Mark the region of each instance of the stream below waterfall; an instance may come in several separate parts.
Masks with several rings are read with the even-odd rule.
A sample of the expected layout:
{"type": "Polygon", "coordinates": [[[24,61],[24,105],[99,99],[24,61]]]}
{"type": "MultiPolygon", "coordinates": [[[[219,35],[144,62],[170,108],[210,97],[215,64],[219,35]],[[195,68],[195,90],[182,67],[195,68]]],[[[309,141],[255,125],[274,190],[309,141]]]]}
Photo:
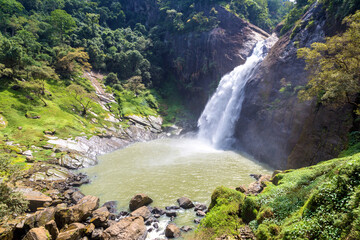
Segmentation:
{"type": "MultiPolygon", "coordinates": [[[[137,193],[144,193],[150,196],[154,201],[150,206],[163,208],[167,206],[177,205],[176,200],[183,196],[189,197],[192,201],[209,205],[211,194],[217,186],[236,187],[242,184],[246,185],[254,181],[248,174],[272,174],[271,169],[234,151],[217,150],[203,142],[195,139],[161,139],[148,142],[136,143],[125,148],[99,157],[99,165],[81,170],[91,177],[91,184],[83,185],[80,190],[85,194],[99,196],[102,203],[114,200],[118,202],[118,209],[127,211],[130,199],[137,193]]],[[[193,220],[197,218],[193,209],[179,211],[175,223],[180,227],[186,225],[194,226],[193,220]]],[[[160,227],[165,228],[170,219],[164,216],[160,220],[160,227]]],[[[154,231],[148,235],[148,239],[154,239],[163,233],[163,229],[157,233],[154,231]]]]}

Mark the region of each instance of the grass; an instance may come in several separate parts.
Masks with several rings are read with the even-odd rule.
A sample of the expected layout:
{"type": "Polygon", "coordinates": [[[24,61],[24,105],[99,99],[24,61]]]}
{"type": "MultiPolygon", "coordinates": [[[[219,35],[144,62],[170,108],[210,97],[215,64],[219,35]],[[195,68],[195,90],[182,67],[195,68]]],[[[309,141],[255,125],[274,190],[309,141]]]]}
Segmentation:
{"type": "MultiPolygon", "coordinates": [[[[221,209],[230,209],[233,214],[238,213],[239,218],[235,224],[231,223],[224,225],[228,218],[227,213],[217,214],[219,209],[213,208],[207,215],[199,230],[199,237],[208,232],[215,233],[214,238],[221,236],[215,229],[221,228],[223,232],[227,232],[234,235],[240,224],[250,221],[249,225],[253,230],[258,239],[360,239],[360,153],[342,158],[338,158],[320,163],[314,166],[294,170],[290,170],[277,174],[272,183],[268,183],[264,191],[256,196],[247,196],[243,203],[233,205],[231,201],[221,205],[221,209]],[[210,221],[212,225],[204,224],[210,221]],[[213,218],[215,214],[218,218],[213,218]]],[[[228,198],[230,189],[215,190],[218,199],[228,198]]]]}

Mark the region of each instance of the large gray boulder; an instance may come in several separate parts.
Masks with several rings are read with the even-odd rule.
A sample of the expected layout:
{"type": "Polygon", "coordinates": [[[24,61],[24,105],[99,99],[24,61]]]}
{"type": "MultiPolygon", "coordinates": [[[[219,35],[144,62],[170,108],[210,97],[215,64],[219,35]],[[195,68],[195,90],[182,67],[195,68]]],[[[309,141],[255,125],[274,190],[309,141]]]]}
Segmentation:
{"type": "Polygon", "coordinates": [[[177,200],[177,201],[180,207],[186,209],[193,208],[194,206],[193,202],[188,198],[186,197],[182,197],[178,199],[177,200]]]}

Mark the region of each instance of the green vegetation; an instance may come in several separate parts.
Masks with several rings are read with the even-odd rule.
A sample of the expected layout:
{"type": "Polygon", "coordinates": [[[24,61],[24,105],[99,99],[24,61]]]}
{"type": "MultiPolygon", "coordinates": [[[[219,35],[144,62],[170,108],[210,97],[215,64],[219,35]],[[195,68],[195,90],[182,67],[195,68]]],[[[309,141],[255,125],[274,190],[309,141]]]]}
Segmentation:
{"type": "Polygon", "coordinates": [[[207,232],[211,233],[208,239],[214,239],[224,233],[237,236],[239,227],[248,222],[258,239],[359,239],[360,235],[359,221],[360,217],[360,197],[360,153],[351,156],[327,161],[314,166],[295,170],[288,170],[278,174],[267,185],[263,192],[256,196],[246,196],[245,201],[243,194],[223,187],[216,189],[213,194],[210,211],[201,224],[198,235],[200,240],[207,232]]]}
{"type": "Polygon", "coordinates": [[[359,69],[360,61],[359,57],[360,53],[359,47],[360,41],[360,10],[357,13],[344,19],[343,23],[348,25],[348,29],[342,34],[327,38],[325,43],[313,43],[310,48],[302,48],[298,50],[298,56],[306,60],[306,68],[310,73],[310,80],[305,89],[299,92],[300,99],[304,100],[308,100],[314,97],[318,97],[319,101],[326,104],[331,104],[337,106],[347,103],[354,105],[359,113],[359,105],[354,101],[360,90],[360,85],[359,69]]]}

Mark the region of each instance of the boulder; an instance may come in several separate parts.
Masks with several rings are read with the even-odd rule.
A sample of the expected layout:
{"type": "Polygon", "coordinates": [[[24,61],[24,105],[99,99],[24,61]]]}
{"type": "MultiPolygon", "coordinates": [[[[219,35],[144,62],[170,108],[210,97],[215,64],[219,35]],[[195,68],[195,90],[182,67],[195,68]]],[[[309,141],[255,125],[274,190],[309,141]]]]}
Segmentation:
{"type": "Polygon", "coordinates": [[[151,210],[151,213],[156,214],[163,215],[167,212],[165,210],[155,207],[151,210]]]}
{"type": "Polygon", "coordinates": [[[44,194],[38,191],[34,190],[30,188],[18,188],[15,190],[23,194],[24,198],[28,201],[29,201],[29,205],[28,206],[30,211],[35,212],[39,207],[43,207],[44,204],[52,201],[51,197],[47,196],[44,194]]]}
{"type": "Polygon", "coordinates": [[[84,234],[86,230],[86,226],[84,224],[78,223],[71,223],[67,228],[62,230],[58,236],[57,240],[76,240],[81,238],[84,234]]]}
{"type": "Polygon", "coordinates": [[[143,206],[149,205],[149,204],[153,202],[153,201],[150,197],[145,194],[137,194],[131,199],[129,205],[130,211],[133,211],[143,206]]]}
{"type": "Polygon", "coordinates": [[[186,197],[182,197],[178,199],[177,200],[177,201],[180,207],[186,209],[193,208],[194,206],[194,205],[190,199],[186,197]]]}
{"type": "Polygon", "coordinates": [[[24,240],[49,240],[49,236],[50,236],[49,232],[43,227],[38,227],[40,228],[33,228],[27,233],[23,239],[24,240]]]}
{"type": "Polygon", "coordinates": [[[93,212],[93,216],[90,220],[90,223],[92,223],[97,227],[107,227],[107,221],[110,214],[110,213],[106,207],[105,206],[98,209],[93,212]]]}
{"type": "Polygon", "coordinates": [[[199,210],[203,211],[207,210],[207,206],[204,204],[196,204],[194,210],[194,211],[198,211],[199,210]]]}
{"type": "Polygon", "coordinates": [[[45,228],[50,234],[52,238],[52,240],[54,240],[58,237],[59,233],[59,231],[57,227],[56,222],[53,220],[49,221],[49,222],[45,224],[45,228]]]}
{"type": "Polygon", "coordinates": [[[78,203],[85,195],[81,192],[79,191],[75,191],[71,196],[71,198],[74,203],[78,203]]]}
{"type": "Polygon", "coordinates": [[[176,217],[177,215],[177,213],[172,211],[167,211],[166,214],[167,217],[176,217]]]}
{"type": "Polygon", "coordinates": [[[56,220],[55,219],[56,208],[54,207],[51,207],[47,208],[43,209],[45,210],[37,211],[35,214],[35,216],[36,226],[40,227],[45,225],[52,220],[56,220]]]}
{"type": "Polygon", "coordinates": [[[57,224],[61,227],[67,224],[75,222],[80,222],[85,220],[91,215],[93,211],[99,207],[99,198],[97,197],[92,196],[88,195],[81,199],[78,204],[75,205],[69,208],[63,207],[65,208],[59,208],[55,215],[57,224]]]}
{"type": "Polygon", "coordinates": [[[109,201],[105,203],[104,202],[103,206],[107,207],[108,211],[111,213],[116,213],[117,211],[117,202],[115,201],[109,201]]]}
{"type": "Polygon", "coordinates": [[[142,216],[145,221],[150,218],[151,214],[151,213],[147,207],[146,206],[142,206],[144,207],[141,207],[131,213],[130,216],[134,217],[138,217],[142,216]]]}
{"type": "Polygon", "coordinates": [[[205,212],[204,212],[200,210],[199,209],[196,213],[196,216],[203,217],[206,215],[205,212]]]}
{"type": "Polygon", "coordinates": [[[128,218],[121,219],[117,224],[113,225],[105,230],[102,235],[103,240],[143,240],[146,238],[147,232],[146,227],[144,223],[144,221],[142,217],[126,217],[128,218]]]}
{"type": "Polygon", "coordinates": [[[189,226],[183,226],[179,229],[184,232],[188,232],[192,230],[193,229],[189,226]]]}
{"type": "Polygon", "coordinates": [[[168,238],[175,238],[180,237],[181,233],[180,230],[175,224],[171,223],[169,224],[168,224],[165,230],[165,236],[168,238]]]}

